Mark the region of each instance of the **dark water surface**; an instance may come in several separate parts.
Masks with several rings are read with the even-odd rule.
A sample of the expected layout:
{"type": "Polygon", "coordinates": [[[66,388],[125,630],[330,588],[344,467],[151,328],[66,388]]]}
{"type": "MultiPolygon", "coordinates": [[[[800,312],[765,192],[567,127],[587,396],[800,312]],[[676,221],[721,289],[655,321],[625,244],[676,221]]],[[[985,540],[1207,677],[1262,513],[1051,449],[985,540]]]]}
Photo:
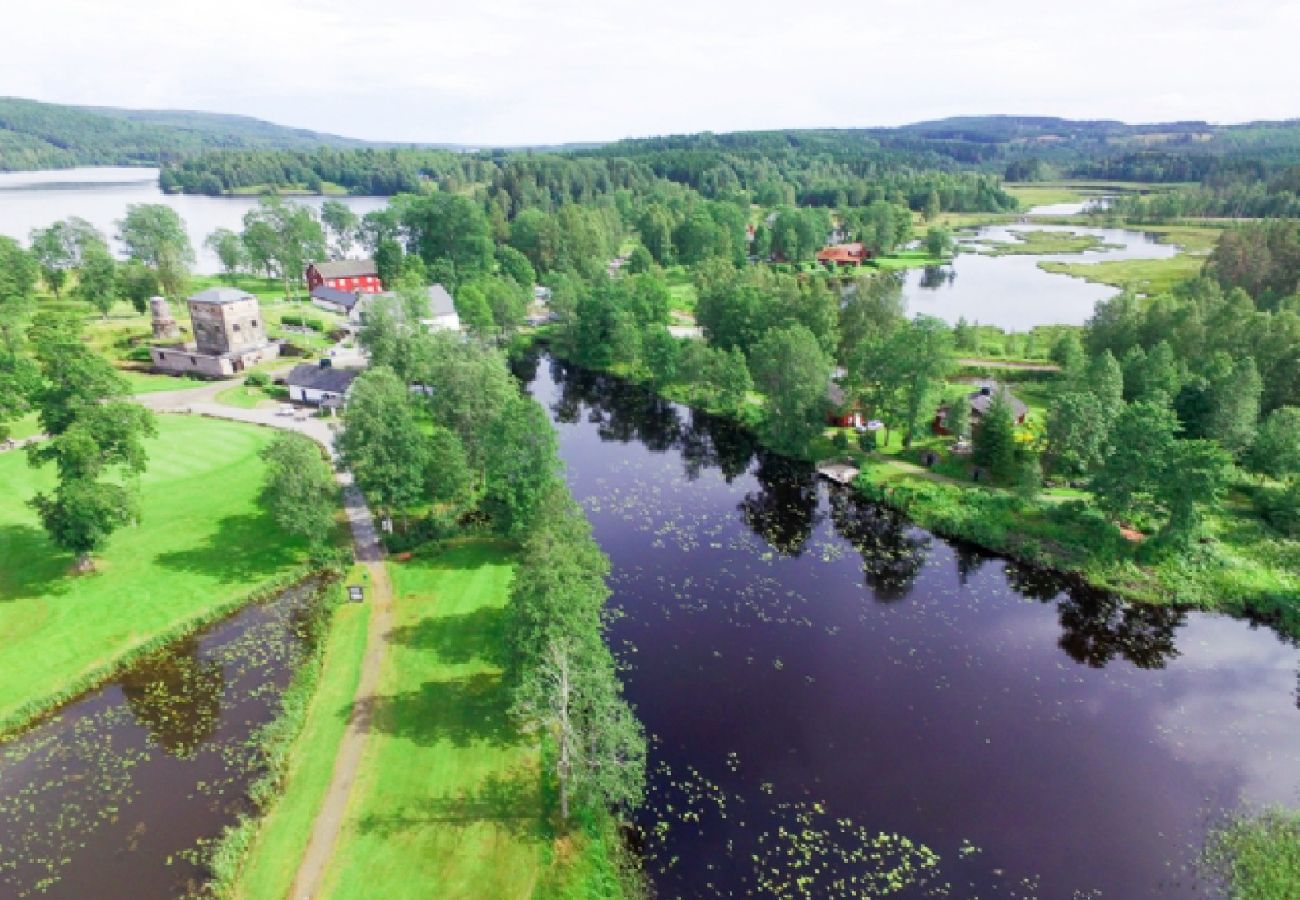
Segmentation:
{"type": "Polygon", "coordinates": [[[1164,607],[1131,606],[927,534],[890,511],[819,483],[808,467],[757,453],[747,436],[730,425],[655,399],[644,390],[542,359],[531,389],[556,417],[570,482],[613,563],[615,601],[625,614],[612,628],[612,642],[629,664],[626,689],[653,739],[651,797],[642,817],[650,871],[662,897],[809,896],[1188,898],[1215,895],[1193,866],[1209,826],[1238,804],[1300,803],[1300,720],[1296,645],[1244,620],[1164,607]]]}
{"type": "Polygon", "coordinates": [[[95,898],[99,900],[179,897],[205,876],[196,852],[247,808],[246,789],[262,770],[257,748],[249,738],[279,713],[280,697],[315,634],[311,613],[317,586],[307,582],[263,604],[253,605],[200,635],[183,640],[140,662],[124,675],[0,747],[0,897],[95,898]]]}

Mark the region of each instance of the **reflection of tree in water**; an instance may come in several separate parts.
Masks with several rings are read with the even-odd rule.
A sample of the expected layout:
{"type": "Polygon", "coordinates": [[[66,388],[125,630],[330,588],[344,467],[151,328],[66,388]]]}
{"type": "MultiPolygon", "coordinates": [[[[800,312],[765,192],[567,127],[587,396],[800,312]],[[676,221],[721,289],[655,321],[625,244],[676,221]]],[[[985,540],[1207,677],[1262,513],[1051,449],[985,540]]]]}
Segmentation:
{"type": "Polygon", "coordinates": [[[717,468],[728,483],[748,469],[757,446],[753,437],[746,429],[719,417],[692,409],[689,426],[682,429],[679,449],[683,458],[687,478],[694,481],[704,468],[717,468]]]}
{"type": "Polygon", "coordinates": [[[598,436],[605,441],[630,442],[636,440],[642,442],[653,452],[663,452],[675,445],[680,436],[681,425],[677,409],[672,403],[659,397],[645,387],[625,382],[613,376],[568,365],[558,360],[552,360],[552,378],[560,388],[559,398],[551,406],[556,420],[563,423],[577,423],[585,406],[587,421],[597,425],[598,436]]]}
{"type": "Polygon", "coordinates": [[[215,734],[218,724],[224,685],[222,668],[219,662],[200,660],[197,639],[188,639],[147,657],[121,676],[119,681],[128,704],[138,723],[147,729],[152,740],[173,756],[188,757],[215,734]]]}
{"type": "Polygon", "coordinates": [[[1003,569],[1008,586],[1021,595],[1033,599],[1044,601],[1051,601],[1071,588],[1071,583],[1060,574],[1047,569],[1025,565],[1007,560],[1003,569]]]}
{"type": "Polygon", "coordinates": [[[761,451],[755,475],[761,490],[747,494],[738,507],[749,527],[782,555],[797,556],[801,553],[819,518],[816,474],[811,465],[761,451]]]}
{"type": "Polygon", "coordinates": [[[940,266],[925,266],[921,275],[919,286],[925,289],[936,289],[953,282],[956,277],[956,269],[940,266]]]}
{"type": "Polygon", "coordinates": [[[1179,654],[1175,645],[1175,631],[1186,621],[1185,611],[1170,606],[1128,605],[1112,596],[1091,592],[1075,592],[1061,603],[1058,610],[1063,631],[1059,644],[1063,650],[1075,660],[1100,669],[1117,656],[1121,656],[1140,668],[1147,669],[1163,668],[1168,661],[1179,654]]]}
{"type": "Polygon", "coordinates": [[[960,583],[964,586],[983,566],[988,561],[994,558],[973,545],[961,543],[953,543],[957,572],[960,583]]]}
{"type": "Polygon", "coordinates": [[[511,354],[508,359],[510,371],[519,382],[524,385],[530,384],[535,380],[541,356],[541,349],[535,344],[525,349],[511,354]]]}
{"type": "Polygon", "coordinates": [[[884,505],[864,500],[848,488],[832,487],[830,494],[831,518],[837,533],[854,546],[862,556],[865,583],[874,590],[877,601],[888,602],[903,599],[910,593],[917,575],[927,557],[931,537],[915,528],[903,514],[884,505]]]}
{"type": "Polygon", "coordinates": [[[1058,644],[1073,660],[1095,668],[1102,668],[1118,656],[1143,669],[1163,668],[1169,660],[1177,656],[1175,633],[1186,621],[1186,612],[1177,607],[1126,603],[1114,595],[1090,589],[1056,573],[1008,562],[1006,570],[1008,584],[1024,596],[1045,601],[1055,601],[1062,631],[1058,644]]]}

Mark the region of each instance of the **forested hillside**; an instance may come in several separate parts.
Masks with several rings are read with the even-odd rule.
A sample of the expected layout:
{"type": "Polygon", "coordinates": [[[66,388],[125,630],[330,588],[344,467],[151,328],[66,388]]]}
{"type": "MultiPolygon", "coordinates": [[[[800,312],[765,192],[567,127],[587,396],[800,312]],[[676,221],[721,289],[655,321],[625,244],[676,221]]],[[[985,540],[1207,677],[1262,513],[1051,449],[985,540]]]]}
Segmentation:
{"type": "Polygon", "coordinates": [[[67,167],[77,165],[114,165],[157,164],[215,148],[312,148],[324,146],[361,146],[365,142],[301,129],[293,129],[249,117],[185,111],[145,111],[98,107],[77,107],[43,103],[19,98],[0,97],[0,170],[14,170],[67,167]]]}

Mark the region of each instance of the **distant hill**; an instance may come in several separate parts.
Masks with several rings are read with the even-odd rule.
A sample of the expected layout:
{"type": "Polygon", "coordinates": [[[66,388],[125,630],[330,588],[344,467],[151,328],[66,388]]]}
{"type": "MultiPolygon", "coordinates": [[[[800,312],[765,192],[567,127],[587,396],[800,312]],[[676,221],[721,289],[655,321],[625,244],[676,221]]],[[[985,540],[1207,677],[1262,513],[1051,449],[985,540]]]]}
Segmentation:
{"type": "Polygon", "coordinates": [[[629,139],[606,145],[595,151],[599,155],[657,158],[666,153],[722,154],[729,153],[782,157],[795,153],[822,153],[836,159],[870,159],[942,167],[973,167],[1019,180],[1062,175],[1169,181],[1198,180],[1223,160],[1250,159],[1275,167],[1300,162],[1300,120],[1219,125],[1201,121],[1131,124],[1113,120],[1077,120],[1040,116],[983,115],[954,117],[893,127],[785,129],[717,134],[709,132],[629,139]]]}
{"type": "Polygon", "coordinates": [[[80,165],[153,165],[214,149],[310,149],[324,146],[345,147],[367,147],[369,142],[301,129],[290,128],[250,117],[187,111],[157,111],[56,105],[18,98],[0,97],[0,170],[56,168],[80,165]]]}

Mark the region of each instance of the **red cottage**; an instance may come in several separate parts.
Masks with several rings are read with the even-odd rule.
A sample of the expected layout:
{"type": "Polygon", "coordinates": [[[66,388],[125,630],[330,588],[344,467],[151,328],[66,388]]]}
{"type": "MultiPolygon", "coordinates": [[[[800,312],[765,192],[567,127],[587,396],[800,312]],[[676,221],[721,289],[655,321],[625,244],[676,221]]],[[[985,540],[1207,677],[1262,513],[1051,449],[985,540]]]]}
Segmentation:
{"type": "Polygon", "coordinates": [[[310,291],[322,286],[355,293],[381,293],[384,288],[373,259],[340,260],[309,264],[305,272],[305,277],[310,291]]]}
{"type": "Polygon", "coordinates": [[[857,267],[871,257],[870,251],[866,249],[861,242],[848,243],[831,245],[824,248],[817,253],[816,258],[819,263],[833,269],[844,266],[850,266],[857,267]]]}

